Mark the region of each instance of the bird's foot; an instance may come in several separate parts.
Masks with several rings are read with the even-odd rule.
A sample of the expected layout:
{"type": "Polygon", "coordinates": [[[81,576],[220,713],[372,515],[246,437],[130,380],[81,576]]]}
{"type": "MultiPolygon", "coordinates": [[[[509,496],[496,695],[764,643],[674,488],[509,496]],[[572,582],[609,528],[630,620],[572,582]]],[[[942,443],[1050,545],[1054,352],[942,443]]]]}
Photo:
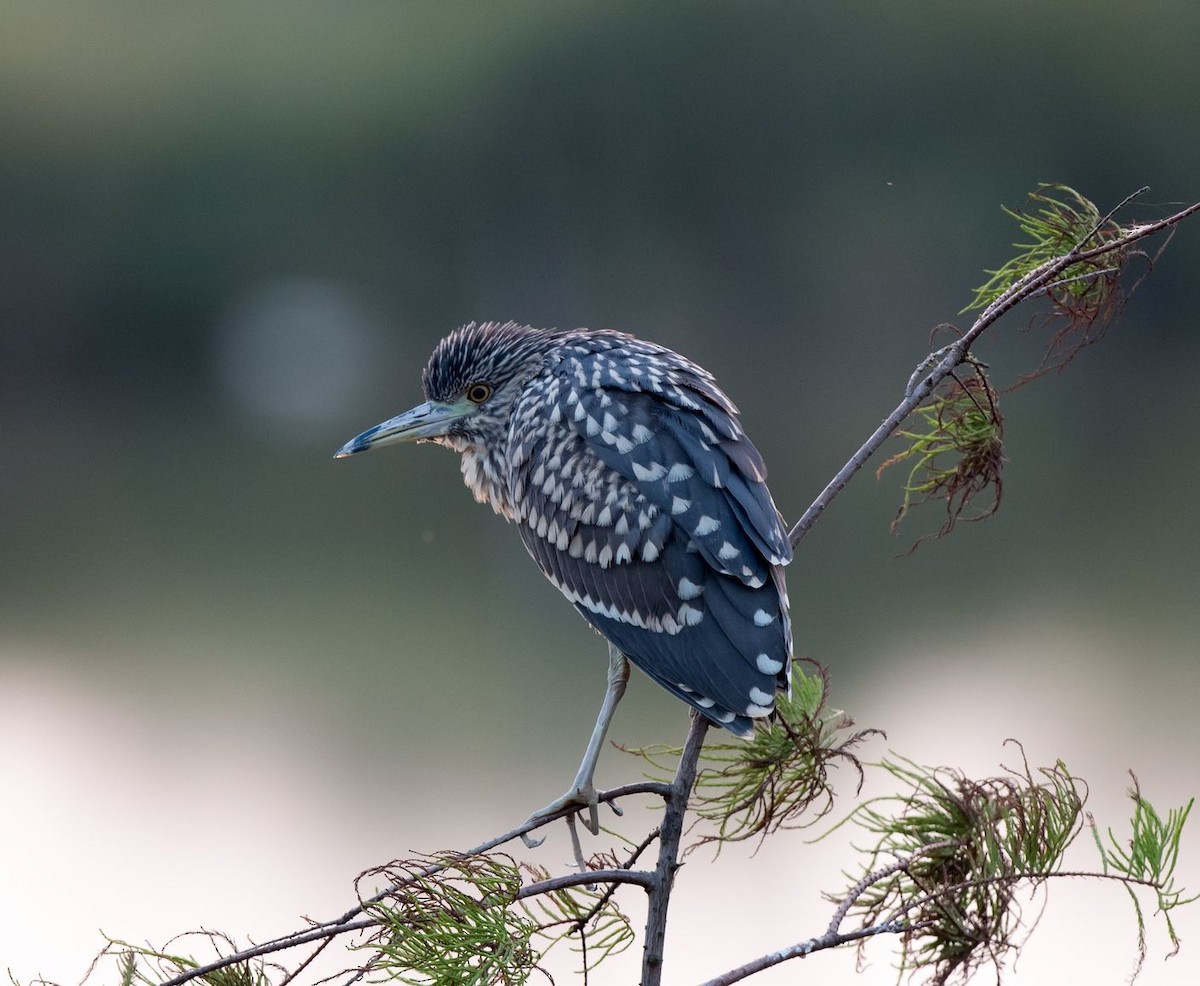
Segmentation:
{"type": "MultiPolygon", "coordinates": [[[[532,813],[527,822],[538,821],[559,813],[566,809],[571,808],[588,812],[583,823],[593,835],[599,834],[599,823],[598,812],[599,796],[594,786],[590,782],[585,785],[576,785],[546,806],[532,813]]],[[[542,844],[545,838],[535,838],[526,833],[520,836],[527,847],[534,848],[542,844]]],[[[569,820],[573,821],[575,814],[567,815],[569,820]]]]}

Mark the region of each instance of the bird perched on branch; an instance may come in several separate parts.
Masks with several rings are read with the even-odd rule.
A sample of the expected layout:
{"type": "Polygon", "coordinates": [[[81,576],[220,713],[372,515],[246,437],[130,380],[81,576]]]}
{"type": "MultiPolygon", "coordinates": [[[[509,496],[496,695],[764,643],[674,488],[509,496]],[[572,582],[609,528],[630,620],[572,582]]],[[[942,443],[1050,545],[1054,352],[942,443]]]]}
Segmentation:
{"type": "Polygon", "coordinates": [[[609,643],[608,689],[582,764],[570,789],[536,816],[574,805],[590,808],[589,828],[598,831],[593,773],[609,722],[626,686],[630,662],[714,723],[740,736],[750,736],[754,721],[772,714],[777,691],[789,687],[792,635],[782,567],[792,559],[787,531],[767,489],[763,458],[742,429],[736,408],[707,371],[667,348],[612,330],[549,331],[511,323],[467,324],[438,343],[422,375],[425,402],[356,436],[335,454],[340,458],[390,443],[432,441],[460,452],[464,482],[476,497],[517,526],[525,546],[543,573],[609,643]]]}

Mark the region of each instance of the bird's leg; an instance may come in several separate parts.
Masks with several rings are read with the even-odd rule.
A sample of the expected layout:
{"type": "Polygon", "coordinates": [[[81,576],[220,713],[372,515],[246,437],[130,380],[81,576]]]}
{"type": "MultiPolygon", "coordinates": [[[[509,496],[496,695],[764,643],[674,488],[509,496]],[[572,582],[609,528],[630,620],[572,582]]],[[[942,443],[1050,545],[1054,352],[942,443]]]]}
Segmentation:
{"type": "MultiPolygon", "coordinates": [[[[531,815],[531,820],[547,816],[573,805],[588,809],[588,816],[585,823],[593,834],[599,834],[598,795],[593,783],[593,776],[605,737],[616,708],[624,693],[630,673],[630,666],[624,655],[610,642],[606,693],[590,739],[576,776],[571,786],[562,796],[531,815]]],[[[532,841],[524,836],[527,845],[532,841]]]]}

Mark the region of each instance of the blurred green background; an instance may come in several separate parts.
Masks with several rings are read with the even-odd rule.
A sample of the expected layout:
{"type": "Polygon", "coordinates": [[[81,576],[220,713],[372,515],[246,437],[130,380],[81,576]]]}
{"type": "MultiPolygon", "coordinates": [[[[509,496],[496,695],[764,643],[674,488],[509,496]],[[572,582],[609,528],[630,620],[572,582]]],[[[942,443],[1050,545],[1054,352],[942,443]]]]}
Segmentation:
{"type": "MultiPolygon", "coordinates": [[[[419,400],[419,370],[439,337],[473,318],[621,328],[680,349],[717,373],[767,458],[775,500],[792,521],[894,403],[937,323],[953,319],[1017,234],[998,206],[1020,206],[1039,181],[1065,181],[1107,208],[1141,185],[1152,186],[1130,215],[1153,220],[1200,195],[1200,5],[1177,3],[708,3],[4,4],[0,14],[0,580],[0,902],[0,968],[77,982],[105,933],[155,943],[200,924],[260,938],[345,908],[354,872],[402,853],[477,842],[557,795],[573,772],[603,687],[604,647],[527,561],[515,533],[470,500],[446,451],[411,447],[335,463],[342,441],[419,400]]],[[[941,523],[935,508],[890,538],[900,478],[860,476],[806,539],[789,574],[797,650],[831,668],[835,703],[914,758],[991,771],[1017,735],[1036,764],[1061,757],[1092,781],[1097,810],[1117,824],[1130,766],[1153,798],[1176,805],[1200,788],[1197,647],[1197,309],[1200,227],[1186,224],[1103,345],[1007,400],[1008,483],[1000,515],[899,560],[911,540],[941,523]]],[[[672,927],[676,982],[692,981],[825,927],[818,895],[852,859],[793,843],[693,867],[696,892],[672,927]]],[[[1133,956],[1133,921],[1119,891],[1056,897],[1018,983],[1070,970],[1081,980],[1120,982],[1133,956]],[[1085,959],[1076,946],[1081,926],[1104,943],[1085,959]]],[[[636,677],[613,735],[630,744],[680,739],[684,708],[636,677]]],[[[1033,367],[1045,341],[1017,315],[978,350],[1002,381],[1033,367]]],[[[1181,982],[1197,972],[1197,916],[1183,915],[1184,957],[1150,966],[1143,983],[1181,982]]],[[[634,779],[638,765],[609,753],[599,783],[634,779]]],[[[851,955],[820,967],[824,982],[853,979],[851,955]]],[[[633,982],[618,965],[595,982],[633,982]]],[[[872,972],[892,978],[880,944],[872,972]]],[[[1186,873],[1199,883],[1194,833],[1186,873]]]]}

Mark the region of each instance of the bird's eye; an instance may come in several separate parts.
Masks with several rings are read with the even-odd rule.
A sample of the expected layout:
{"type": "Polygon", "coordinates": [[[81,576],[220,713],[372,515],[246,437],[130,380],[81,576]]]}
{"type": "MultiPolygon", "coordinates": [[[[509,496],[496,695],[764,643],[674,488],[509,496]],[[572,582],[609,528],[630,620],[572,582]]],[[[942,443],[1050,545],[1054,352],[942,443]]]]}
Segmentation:
{"type": "Polygon", "coordinates": [[[490,385],[481,382],[472,384],[466,389],[466,396],[469,401],[475,404],[481,404],[487,400],[492,394],[492,389],[490,385]]]}

